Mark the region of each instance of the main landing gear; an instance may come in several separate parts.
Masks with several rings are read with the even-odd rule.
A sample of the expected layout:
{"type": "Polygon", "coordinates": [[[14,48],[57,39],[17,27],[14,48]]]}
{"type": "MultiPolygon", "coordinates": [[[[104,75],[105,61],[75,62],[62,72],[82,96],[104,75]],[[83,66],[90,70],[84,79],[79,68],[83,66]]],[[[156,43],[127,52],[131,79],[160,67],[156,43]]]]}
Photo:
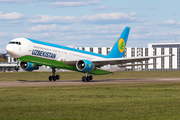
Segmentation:
{"type": "Polygon", "coordinates": [[[89,77],[87,72],[86,75],[82,77],[82,81],[87,81],[87,82],[91,80],[93,80],[93,76],[91,75],[89,75],[89,77]]]}
{"type": "Polygon", "coordinates": [[[60,79],[60,76],[59,75],[55,75],[56,70],[54,69],[56,68],[52,68],[52,71],[53,75],[51,76],[49,76],[49,81],[53,81],[51,80],[55,81],[60,79]]]}

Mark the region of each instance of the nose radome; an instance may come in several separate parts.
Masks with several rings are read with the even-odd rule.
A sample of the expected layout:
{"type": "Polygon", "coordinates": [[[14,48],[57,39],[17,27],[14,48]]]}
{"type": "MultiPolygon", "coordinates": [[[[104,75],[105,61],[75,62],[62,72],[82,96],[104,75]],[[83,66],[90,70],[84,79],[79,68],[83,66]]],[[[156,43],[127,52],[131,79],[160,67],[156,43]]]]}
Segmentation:
{"type": "Polygon", "coordinates": [[[6,51],[9,53],[12,53],[13,51],[13,46],[8,44],[6,47],[6,51]]]}
{"type": "Polygon", "coordinates": [[[6,50],[9,55],[13,56],[14,50],[13,45],[8,44],[6,47],[6,50]]]}

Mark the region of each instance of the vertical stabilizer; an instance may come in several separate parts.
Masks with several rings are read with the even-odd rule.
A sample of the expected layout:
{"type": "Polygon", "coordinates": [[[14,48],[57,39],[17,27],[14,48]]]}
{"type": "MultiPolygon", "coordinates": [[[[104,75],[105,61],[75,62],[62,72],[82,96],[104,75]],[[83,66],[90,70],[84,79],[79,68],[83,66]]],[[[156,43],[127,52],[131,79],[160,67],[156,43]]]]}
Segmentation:
{"type": "Polygon", "coordinates": [[[130,27],[126,27],[122,33],[121,34],[119,38],[113,47],[111,51],[107,56],[109,58],[122,58],[124,54],[125,49],[128,37],[130,29],[130,27]]]}

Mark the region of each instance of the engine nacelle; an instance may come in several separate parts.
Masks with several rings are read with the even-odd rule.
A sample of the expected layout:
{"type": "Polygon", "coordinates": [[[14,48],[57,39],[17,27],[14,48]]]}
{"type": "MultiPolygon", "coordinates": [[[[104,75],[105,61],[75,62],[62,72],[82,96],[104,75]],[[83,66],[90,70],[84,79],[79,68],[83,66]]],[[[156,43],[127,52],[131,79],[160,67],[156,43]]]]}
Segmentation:
{"type": "Polygon", "coordinates": [[[85,59],[77,61],[76,66],[76,67],[79,71],[86,72],[90,72],[90,71],[95,69],[95,67],[93,63],[88,60],[83,60],[85,59]]]}
{"type": "Polygon", "coordinates": [[[21,62],[20,65],[23,70],[28,71],[38,70],[39,69],[38,65],[37,65],[33,63],[25,62],[21,62]]]}

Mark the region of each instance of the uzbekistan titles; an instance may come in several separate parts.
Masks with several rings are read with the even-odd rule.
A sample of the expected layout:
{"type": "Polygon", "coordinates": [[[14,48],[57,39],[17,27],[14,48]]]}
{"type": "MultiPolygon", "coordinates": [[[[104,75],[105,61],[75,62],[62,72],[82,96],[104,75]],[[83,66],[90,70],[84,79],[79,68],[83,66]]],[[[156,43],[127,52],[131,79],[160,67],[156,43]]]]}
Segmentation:
{"type": "Polygon", "coordinates": [[[56,54],[48,52],[41,51],[39,50],[34,50],[33,48],[32,55],[41,56],[46,58],[50,58],[55,59],[56,58],[56,54]]]}

